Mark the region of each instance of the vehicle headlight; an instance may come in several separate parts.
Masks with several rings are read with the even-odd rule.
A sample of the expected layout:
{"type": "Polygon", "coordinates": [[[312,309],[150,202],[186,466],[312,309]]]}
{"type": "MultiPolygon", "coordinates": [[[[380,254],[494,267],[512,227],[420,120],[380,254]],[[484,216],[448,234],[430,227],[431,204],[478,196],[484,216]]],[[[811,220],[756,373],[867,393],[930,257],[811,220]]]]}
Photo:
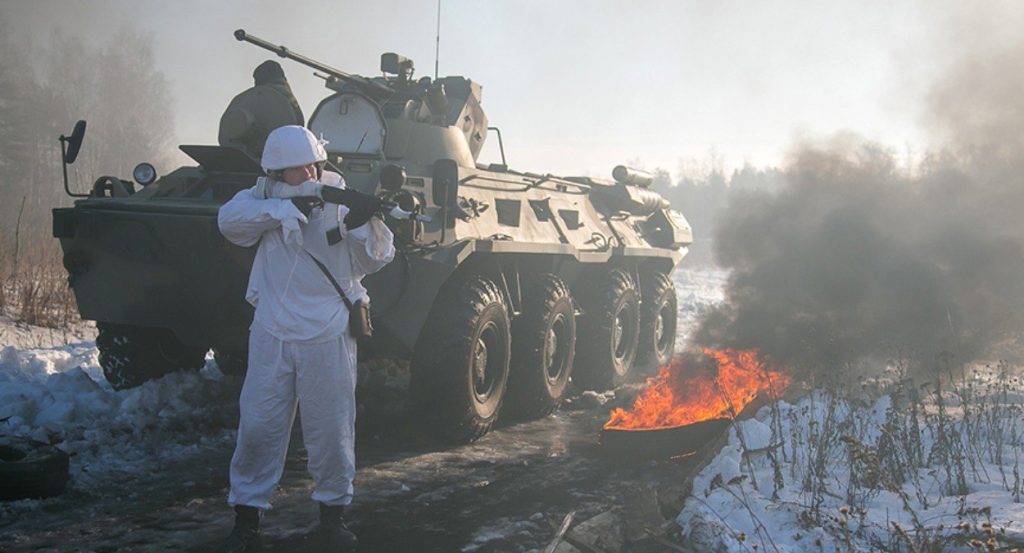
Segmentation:
{"type": "Polygon", "coordinates": [[[144,161],[136,166],[133,171],[133,177],[136,182],[145,187],[155,181],[157,177],[157,173],[153,165],[144,161]]]}

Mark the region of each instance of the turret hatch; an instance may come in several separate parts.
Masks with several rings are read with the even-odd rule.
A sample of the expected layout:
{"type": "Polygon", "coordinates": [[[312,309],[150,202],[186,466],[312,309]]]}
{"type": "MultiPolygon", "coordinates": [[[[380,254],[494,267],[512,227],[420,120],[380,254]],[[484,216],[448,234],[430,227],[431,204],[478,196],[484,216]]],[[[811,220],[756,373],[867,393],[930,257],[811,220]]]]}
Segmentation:
{"type": "Polygon", "coordinates": [[[317,136],[330,142],[326,145],[327,153],[344,156],[354,155],[375,156],[383,156],[386,137],[386,124],[379,107],[374,101],[356,92],[341,92],[330,97],[321,103],[311,118],[309,128],[317,136]]]}

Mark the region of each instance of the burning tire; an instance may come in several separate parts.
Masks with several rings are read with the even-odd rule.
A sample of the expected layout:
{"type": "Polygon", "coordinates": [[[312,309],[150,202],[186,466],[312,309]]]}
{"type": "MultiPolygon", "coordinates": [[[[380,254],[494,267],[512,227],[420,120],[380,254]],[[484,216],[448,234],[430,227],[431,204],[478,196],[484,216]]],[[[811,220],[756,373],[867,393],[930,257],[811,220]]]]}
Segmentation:
{"type": "Polygon", "coordinates": [[[677,328],[678,302],[673,281],[667,274],[660,272],[652,272],[642,276],[642,300],[640,316],[639,342],[637,356],[638,364],[649,369],[655,369],[667,365],[671,360],[674,353],[677,328]]]}
{"type": "Polygon", "coordinates": [[[601,278],[581,299],[585,313],[580,317],[576,357],[577,370],[574,375],[574,382],[584,389],[603,391],[625,382],[633,366],[636,356],[639,333],[639,298],[632,278],[623,269],[613,269],[601,278]]]}
{"type": "Polygon", "coordinates": [[[526,289],[522,314],[513,322],[511,368],[509,377],[507,409],[514,417],[526,420],[545,416],[557,409],[563,399],[572,370],[576,340],[575,310],[572,298],[567,287],[559,277],[550,274],[541,276],[526,289]]]}
{"type": "Polygon", "coordinates": [[[428,318],[428,324],[420,334],[412,362],[413,392],[419,406],[427,408],[433,419],[432,429],[444,440],[459,443],[467,443],[477,440],[490,430],[498,418],[508,378],[511,348],[508,310],[498,287],[489,279],[479,276],[447,287],[437,298],[428,318]]]}
{"type": "Polygon", "coordinates": [[[233,376],[244,376],[247,370],[248,354],[245,350],[225,350],[214,348],[214,359],[219,369],[223,374],[233,376]]]}
{"type": "Polygon", "coordinates": [[[99,322],[97,326],[98,332],[96,343],[99,350],[99,361],[106,379],[116,391],[138,386],[149,380],[155,379],[175,370],[184,369],[198,369],[204,367],[206,349],[185,346],[169,330],[99,322]]]}

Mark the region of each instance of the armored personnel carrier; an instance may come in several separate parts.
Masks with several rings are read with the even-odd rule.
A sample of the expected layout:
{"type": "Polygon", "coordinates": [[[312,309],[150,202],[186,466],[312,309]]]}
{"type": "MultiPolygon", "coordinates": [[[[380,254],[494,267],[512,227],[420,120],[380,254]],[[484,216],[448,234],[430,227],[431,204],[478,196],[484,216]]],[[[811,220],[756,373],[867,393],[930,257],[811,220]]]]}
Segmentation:
{"type": "MultiPolygon", "coordinates": [[[[388,219],[399,251],[391,265],[364,280],[373,301],[374,338],[361,346],[361,355],[411,360],[410,396],[444,438],[465,443],[484,435],[501,415],[522,419],[544,416],[557,408],[571,383],[581,389],[606,389],[624,382],[638,366],[666,364],[675,347],[677,308],[671,273],[692,241],[687,220],[649,187],[651,176],[619,165],[610,180],[515,171],[506,166],[500,131],[488,125],[478,84],[462,76],[412,79],[414,62],[392,53],[381,56],[382,77],[353,76],[238,30],[235,37],[315,69],[330,91],[308,119],[308,129],[327,140],[328,165],[343,174],[350,188],[386,197],[427,221],[388,219]],[[502,162],[483,165],[476,160],[491,133],[499,140],[502,162]]],[[[221,122],[221,145],[181,145],[196,163],[159,177],[150,164],[139,164],[132,180],[103,175],[69,208],[53,209],[53,229],[63,248],[63,260],[83,318],[97,321],[100,362],[107,380],[117,389],[135,386],[172,370],[200,368],[211,347],[222,372],[244,372],[248,330],[254,312],[243,297],[255,249],[232,245],[217,231],[217,208],[263,173],[251,146],[272,129],[258,129],[263,109],[287,114],[288,105],[266,106],[269,97],[254,95],[255,102],[233,101],[221,122]]],[[[66,163],[74,162],[85,127],[82,121],[70,137],[61,137],[66,163]]]]}

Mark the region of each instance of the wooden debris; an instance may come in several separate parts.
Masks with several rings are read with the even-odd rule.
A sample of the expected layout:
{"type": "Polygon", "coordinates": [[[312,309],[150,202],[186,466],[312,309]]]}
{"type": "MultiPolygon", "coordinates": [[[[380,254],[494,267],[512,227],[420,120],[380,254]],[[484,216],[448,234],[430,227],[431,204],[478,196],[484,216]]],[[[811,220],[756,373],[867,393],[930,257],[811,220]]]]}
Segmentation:
{"type": "Polygon", "coordinates": [[[745,461],[753,460],[763,456],[772,451],[781,447],[782,443],[778,443],[772,444],[765,447],[745,450],[742,454],[742,459],[745,461]]]}
{"type": "Polygon", "coordinates": [[[561,541],[563,537],[568,530],[573,520],[575,514],[575,510],[573,510],[568,513],[564,517],[561,524],[557,530],[556,534],[552,540],[545,549],[543,553],[554,553],[557,546],[561,541]]]}
{"type": "Polygon", "coordinates": [[[563,542],[556,547],[553,553],[611,553],[621,551],[625,544],[622,518],[618,509],[611,509],[593,517],[568,530],[563,537],[563,542]]]}

